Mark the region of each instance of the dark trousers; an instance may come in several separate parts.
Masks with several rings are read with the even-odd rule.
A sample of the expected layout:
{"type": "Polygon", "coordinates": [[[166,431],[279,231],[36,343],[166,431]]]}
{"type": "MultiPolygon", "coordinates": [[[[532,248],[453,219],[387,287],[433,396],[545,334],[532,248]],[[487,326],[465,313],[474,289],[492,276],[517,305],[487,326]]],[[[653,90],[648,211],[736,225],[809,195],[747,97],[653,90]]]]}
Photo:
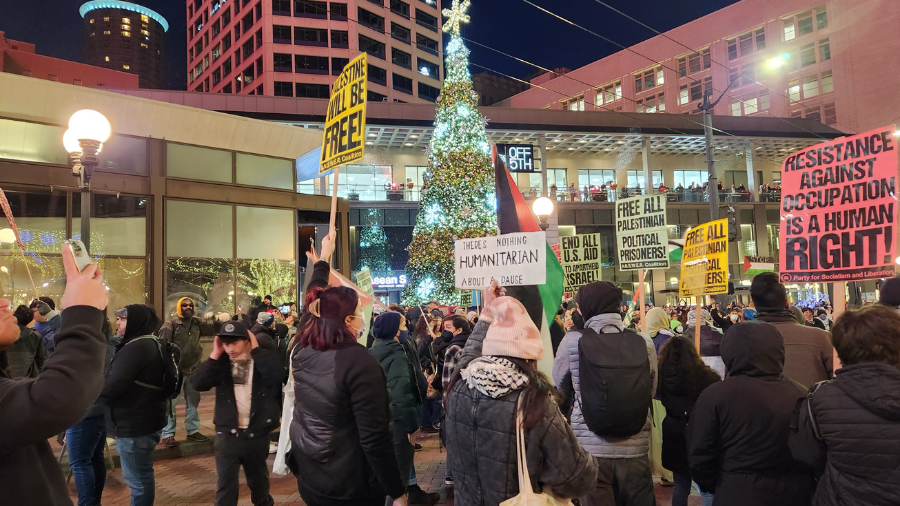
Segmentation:
{"type": "Polygon", "coordinates": [[[239,468],[243,467],[246,480],[251,492],[251,501],[254,506],[271,506],[275,503],[269,493],[270,487],[267,463],[269,448],[269,439],[266,435],[249,439],[227,434],[216,434],[216,460],[217,478],[216,506],[236,506],[238,502],[239,490],[239,468]]]}
{"type": "Polygon", "coordinates": [[[638,458],[595,458],[598,465],[597,484],[594,490],[581,500],[582,506],[656,506],[655,498],[649,458],[646,454],[638,458]]]}
{"type": "Polygon", "coordinates": [[[439,395],[434,399],[425,399],[421,408],[421,427],[429,427],[437,425],[440,421],[442,408],[441,403],[441,396],[439,395]]]}
{"type": "Polygon", "coordinates": [[[78,506],[99,506],[101,502],[101,497],[105,484],[107,472],[104,456],[106,437],[106,431],[104,417],[102,416],[86,418],[66,431],[66,442],[69,454],[70,465],[78,493],[78,506]]]}

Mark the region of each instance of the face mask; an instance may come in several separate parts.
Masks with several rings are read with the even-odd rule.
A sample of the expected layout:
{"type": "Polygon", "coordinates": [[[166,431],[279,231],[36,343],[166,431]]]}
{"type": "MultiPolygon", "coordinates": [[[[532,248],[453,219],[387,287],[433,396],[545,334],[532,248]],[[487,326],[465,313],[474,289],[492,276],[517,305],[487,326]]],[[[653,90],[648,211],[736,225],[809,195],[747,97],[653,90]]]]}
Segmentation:
{"type": "Polygon", "coordinates": [[[731,315],[730,317],[732,321],[733,322],[737,322],[739,317],[737,316],[739,315],[731,315]]]}
{"type": "Polygon", "coordinates": [[[678,325],[676,328],[676,330],[678,333],[682,333],[683,331],[683,327],[682,325],[678,325]]]}
{"type": "Polygon", "coordinates": [[[398,339],[401,344],[406,344],[406,343],[408,339],[408,330],[401,330],[398,339]]]}

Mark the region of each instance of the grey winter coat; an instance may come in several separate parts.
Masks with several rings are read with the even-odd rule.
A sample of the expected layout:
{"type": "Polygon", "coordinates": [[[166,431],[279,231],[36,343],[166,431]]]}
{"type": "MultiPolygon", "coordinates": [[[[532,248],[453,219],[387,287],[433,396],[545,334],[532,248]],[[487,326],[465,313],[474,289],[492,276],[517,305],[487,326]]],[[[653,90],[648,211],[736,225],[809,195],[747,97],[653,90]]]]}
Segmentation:
{"type": "MultiPolygon", "coordinates": [[[[589,429],[582,413],[582,393],[580,389],[578,343],[581,337],[580,331],[573,331],[566,334],[559,346],[553,367],[553,379],[558,387],[570,381],[575,393],[575,397],[571,419],[571,425],[580,443],[594,456],[600,458],[638,458],[647,456],[650,444],[651,420],[649,413],[643,429],[634,436],[619,438],[611,437],[607,438],[596,435],[589,429]]],[[[602,332],[607,333],[622,332],[624,326],[620,314],[610,314],[595,315],[585,323],[586,327],[598,333],[602,332]]],[[[646,342],[652,378],[652,393],[657,390],[657,356],[652,339],[646,333],[639,333],[646,342]]]]}
{"type": "MultiPolygon", "coordinates": [[[[453,386],[448,396],[445,423],[448,455],[447,460],[448,471],[454,478],[454,503],[458,506],[470,506],[495,505],[518,494],[517,455],[515,422],[517,401],[522,390],[516,390],[498,398],[493,398],[469,386],[461,377],[453,386]]],[[[562,497],[580,497],[596,487],[597,461],[580,445],[555,402],[548,395],[546,399],[545,416],[537,425],[525,431],[525,442],[528,468],[534,491],[546,490],[562,497]]],[[[480,319],[467,343],[456,371],[462,369],[480,355],[481,346],[489,324],[488,320],[480,319]]]]}
{"type": "Polygon", "coordinates": [[[36,378],[43,367],[46,356],[41,336],[33,330],[19,324],[20,333],[19,337],[6,351],[8,357],[10,376],[13,378],[36,378]]]}

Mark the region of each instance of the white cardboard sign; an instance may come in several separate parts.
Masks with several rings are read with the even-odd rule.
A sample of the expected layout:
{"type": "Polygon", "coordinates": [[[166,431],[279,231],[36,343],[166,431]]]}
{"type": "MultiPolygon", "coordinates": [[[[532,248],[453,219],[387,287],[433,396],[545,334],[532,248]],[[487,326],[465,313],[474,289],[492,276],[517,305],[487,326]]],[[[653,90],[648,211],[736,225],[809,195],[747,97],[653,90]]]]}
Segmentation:
{"type": "Polygon", "coordinates": [[[454,250],[455,288],[466,290],[480,290],[489,285],[492,279],[496,279],[504,286],[540,285],[546,283],[546,232],[524,232],[469,239],[456,240],[454,250]]]}

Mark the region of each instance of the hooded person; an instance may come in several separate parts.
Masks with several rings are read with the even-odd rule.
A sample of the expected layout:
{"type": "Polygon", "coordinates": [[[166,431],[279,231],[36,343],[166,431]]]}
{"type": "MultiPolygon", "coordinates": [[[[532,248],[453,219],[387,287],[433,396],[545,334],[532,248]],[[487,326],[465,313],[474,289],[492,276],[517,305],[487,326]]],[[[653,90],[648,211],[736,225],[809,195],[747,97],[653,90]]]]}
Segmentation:
{"type": "Polygon", "coordinates": [[[693,408],[687,428],[688,457],[693,479],[703,492],[715,493],[715,505],[753,506],[808,505],[812,495],[814,480],[810,470],[792,457],[788,442],[792,413],[798,400],[805,396],[805,388],[782,374],[785,358],[784,340],[781,333],[772,325],[759,320],[736,325],[729,329],[722,343],[722,357],[729,372],[724,381],[712,384],[702,391],[693,408]]]}
{"type": "Polygon", "coordinates": [[[884,280],[881,286],[880,291],[879,304],[895,308],[900,312],[900,275],[884,280]]]}
{"type": "Polygon", "coordinates": [[[385,373],[393,420],[393,434],[394,452],[407,490],[409,504],[435,504],[439,498],[439,494],[427,494],[419,488],[417,484],[410,485],[411,472],[414,468],[414,448],[409,439],[409,434],[416,432],[419,427],[419,415],[416,394],[418,383],[414,377],[414,371],[404,347],[399,340],[402,314],[388,310],[375,319],[372,329],[375,341],[369,351],[380,363],[385,373]]]}
{"type": "Polygon", "coordinates": [[[527,466],[532,482],[526,485],[537,491],[543,490],[565,498],[579,497],[592,489],[596,483],[597,463],[580,444],[558,408],[559,397],[547,379],[536,370],[536,362],[545,352],[540,333],[520,301],[510,297],[493,298],[486,294],[484,308],[464,350],[447,392],[446,406],[447,466],[454,479],[454,502],[460,506],[496,505],[518,494],[522,486],[518,481],[516,435],[517,413],[521,414],[526,444],[527,466]]]}
{"type": "Polygon", "coordinates": [[[257,316],[255,324],[250,329],[257,339],[260,347],[271,350],[277,350],[278,335],[276,329],[275,316],[269,312],[260,312],[257,316]]]}
{"type": "MultiPolygon", "coordinates": [[[[581,503],[586,506],[591,506],[620,503],[638,506],[652,506],[655,502],[650,461],[648,457],[651,437],[651,419],[649,408],[643,427],[635,434],[623,437],[601,436],[591,430],[583,412],[583,396],[581,391],[580,344],[583,334],[595,339],[602,333],[619,334],[619,339],[632,346],[636,345],[635,339],[642,339],[648,355],[650,389],[646,401],[649,406],[656,388],[657,370],[657,358],[654,344],[649,335],[625,330],[620,311],[622,300],[622,290],[610,282],[598,281],[582,286],[576,294],[577,307],[585,319],[584,330],[570,330],[560,343],[553,365],[553,380],[561,390],[571,390],[574,400],[572,404],[571,426],[578,440],[597,460],[598,472],[595,488],[582,498],[581,503]]],[[[589,371],[584,373],[594,375],[599,371],[589,371]]]]}
{"type": "Polygon", "coordinates": [[[109,405],[110,417],[109,429],[117,438],[116,447],[121,459],[124,479],[132,491],[132,505],[153,505],[155,493],[155,484],[152,466],[152,451],[160,439],[159,431],[166,425],[166,411],[167,399],[162,388],[165,370],[158,343],[152,333],[158,326],[159,320],[154,309],[142,304],[126,305],[127,320],[122,340],[107,370],[105,384],[101,397],[109,405]]]}
{"type": "Polygon", "coordinates": [[[647,312],[646,317],[646,324],[647,332],[653,341],[657,354],[668,339],[677,334],[671,328],[670,319],[669,315],[662,308],[654,307],[647,312]]]}
{"type": "Polygon", "coordinates": [[[712,317],[706,309],[700,308],[700,322],[697,321],[697,309],[695,308],[688,313],[687,325],[684,334],[692,338],[695,334],[696,325],[700,325],[700,354],[704,357],[711,357],[720,356],[720,346],[723,336],[722,332],[713,326],[712,317]]]}
{"type": "MultiPolygon", "coordinates": [[[[199,432],[200,426],[198,407],[201,395],[193,388],[190,375],[198,368],[203,358],[201,337],[215,337],[222,323],[213,318],[208,320],[196,316],[196,305],[191,297],[181,297],[176,304],[176,315],[161,326],[157,334],[160,339],[176,344],[182,353],[179,366],[184,376],[184,389],[182,394],[186,405],[184,423],[188,441],[199,442],[209,441],[208,437],[199,432]]],[[[174,438],[176,427],[175,409],[181,396],[174,401],[165,427],[162,432],[162,445],[168,448],[177,447],[179,443],[174,438]]]]}

